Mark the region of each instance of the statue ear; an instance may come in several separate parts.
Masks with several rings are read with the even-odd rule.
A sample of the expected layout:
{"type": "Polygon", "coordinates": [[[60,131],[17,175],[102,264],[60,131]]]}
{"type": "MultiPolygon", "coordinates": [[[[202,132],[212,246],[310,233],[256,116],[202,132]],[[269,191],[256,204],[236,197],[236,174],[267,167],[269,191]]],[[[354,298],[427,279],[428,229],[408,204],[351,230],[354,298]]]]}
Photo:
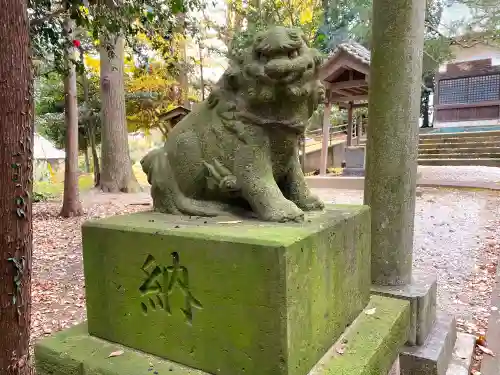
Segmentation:
{"type": "Polygon", "coordinates": [[[231,66],[225,71],[224,76],[224,83],[227,88],[231,90],[235,90],[239,89],[239,81],[238,79],[240,75],[240,71],[239,67],[231,66]]]}

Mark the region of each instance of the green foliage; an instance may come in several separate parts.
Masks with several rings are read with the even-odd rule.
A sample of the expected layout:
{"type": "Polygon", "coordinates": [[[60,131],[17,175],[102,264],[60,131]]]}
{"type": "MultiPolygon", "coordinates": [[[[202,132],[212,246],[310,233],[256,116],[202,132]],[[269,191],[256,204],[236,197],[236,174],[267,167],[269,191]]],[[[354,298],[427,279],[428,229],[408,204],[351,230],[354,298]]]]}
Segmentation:
{"type": "Polygon", "coordinates": [[[33,202],[36,203],[40,202],[44,202],[53,198],[53,197],[54,196],[49,193],[44,192],[40,192],[34,191],[33,194],[33,202]]]}
{"type": "Polygon", "coordinates": [[[371,26],[372,0],[330,0],[324,2],[323,15],[322,24],[318,31],[315,42],[317,48],[326,53],[333,51],[337,45],[348,39],[355,40],[365,45],[369,45],[371,26]]]}
{"type": "MultiPolygon", "coordinates": [[[[109,40],[113,38],[119,33],[125,36],[131,46],[135,45],[135,37],[141,33],[149,36],[169,40],[179,22],[186,22],[185,18],[180,19],[175,15],[198,9],[203,6],[199,0],[121,0],[117,3],[113,0],[29,0],[30,27],[34,56],[44,59],[49,54],[57,70],[64,73],[64,51],[74,43],[63,33],[63,22],[68,18],[73,20],[77,29],[86,30],[86,36],[96,45],[100,39],[109,40]]],[[[77,68],[82,72],[83,66],[76,60],[77,68]]]]}
{"type": "Polygon", "coordinates": [[[500,45],[500,2],[497,0],[462,0],[454,2],[458,2],[468,6],[472,14],[472,20],[468,25],[467,30],[469,35],[465,37],[472,37],[476,43],[479,40],[485,41],[493,44],[500,45]]]}
{"type": "Polygon", "coordinates": [[[309,43],[312,44],[322,19],[322,2],[318,0],[272,0],[255,2],[251,2],[244,6],[242,2],[237,0],[231,0],[227,2],[229,15],[227,21],[233,29],[225,29],[225,35],[221,37],[229,46],[230,54],[237,54],[251,43],[256,33],[275,25],[283,25],[289,27],[295,27],[301,29],[309,43]],[[246,20],[247,27],[243,29],[243,20],[246,20]]]}
{"type": "MultiPolygon", "coordinates": [[[[59,148],[65,148],[66,126],[64,120],[64,95],[63,78],[62,74],[55,71],[40,75],[35,80],[35,128],[42,135],[50,140],[59,148]]],[[[96,142],[100,144],[100,97],[99,80],[97,76],[93,75],[88,75],[89,91],[89,102],[85,105],[83,104],[79,106],[79,146],[80,150],[86,149],[89,144],[89,139],[88,130],[89,124],[95,128],[96,142]]],[[[78,84],[78,103],[84,103],[83,96],[82,85],[78,84]]]]}
{"type": "MultiPolygon", "coordinates": [[[[62,196],[64,190],[64,186],[63,181],[34,181],[33,189],[36,194],[41,197],[53,198],[62,196]]],[[[79,185],[79,191],[88,191],[94,187],[93,174],[83,174],[78,177],[79,185]]]]}

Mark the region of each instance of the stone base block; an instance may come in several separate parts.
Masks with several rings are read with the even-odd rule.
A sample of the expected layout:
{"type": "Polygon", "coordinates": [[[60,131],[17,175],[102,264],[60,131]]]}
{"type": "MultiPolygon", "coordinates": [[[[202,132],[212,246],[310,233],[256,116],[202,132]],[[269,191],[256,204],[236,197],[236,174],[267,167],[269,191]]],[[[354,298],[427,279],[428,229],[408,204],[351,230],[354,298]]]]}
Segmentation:
{"type": "Polygon", "coordinates": [[[403,286],[380,286],[376,285],[372,286],[372,293],[395,298],[409,300],[411,307],[411,320],[409,336],[407,345],[411,346],[416,345],[422,345],[425,343],[427,336],[434,325],[436,313],[436,305],[437,287],[436,276],[422,272],[414,271],[411,284],[403,286]]]}
{"type": "MultiPolygon", "coordinates": [[[[376,296],[372,296],[369,304],[338,341],[308,374],[313,375],[383,375],[388,374],[398,355],[399,350],[405,341],[410,314],[409,302],[376,296]]],[[[56,334],[37,343],[35,347],[35,354],[37,375],[154,375],[211,375],[205,372],[188,367],[91,336],[87,332],[86,323],[56,334]]],[[[275,375],[275,372],[268,370],[257,361],[255,368],[251,373],[236,366],[233,375],[275,375]]],[[[211,372],[217,375],[221,372],[211,372]]],[[[396,372],[390,375],[400,375],[396,372]]],[[[306,375],[307,371],[300,374],[306,375]]]]}
{"type": "MultiPolygon", "coordinates": [[[[368,306],[345,332],[343,336],[337,341],[311,371],[307,375],[386,375],[395,369],[395,361],[397,370],[397,360],[400,349],[406,341],[410,315],[409,303],[406,301],[378,296],[372,296],[368,306]]],[[[397,372],[392,374],[397,375],[397,372]]]]}
{"type": "Polygon", "coordinates": [[[112,217],[87,223],[83,226],[83,251],[87,301],[88,330],[91,335],[211,373],[222,375],[248,374],[305,375],[367,305],[370,297],[370,217],[368,208],[361,206],[330,206],[322,212],[309,213],[303,223],[270,223],[232,217],[201,218],[175,216],[149,212],[112,217]]]}
{"type": "Polygon", "coordinates": [[[474,351],[476,341],[476,337],[472,335],[464,333],[458,332],[454,350],[452,360],[447,370],[446,375],[469,375],[471,370],[472,358],[474,351]]]}
{"type": "Polygon", "coordinates": [[[116,344],[90,336],[87,332],[87,324],[81,324],[42,340],[35,345],[36,371],[37,375],[138,375],[147,374],[164,375],[168,374],[183,375],[210,375],[201,371],[183,366],[173,362],[150,355],[116,344]],[[118,355],[110,357],[111,352],[118,355]]]}
{"type": "Polygon", "coordinates": [[[457,335],[455,319],[444,313],[438,313],[436,319],[435,323],[424,344],[420,346],[405,346],[400,354],[401,375],[445,375],[452,358],[457,335]]]}

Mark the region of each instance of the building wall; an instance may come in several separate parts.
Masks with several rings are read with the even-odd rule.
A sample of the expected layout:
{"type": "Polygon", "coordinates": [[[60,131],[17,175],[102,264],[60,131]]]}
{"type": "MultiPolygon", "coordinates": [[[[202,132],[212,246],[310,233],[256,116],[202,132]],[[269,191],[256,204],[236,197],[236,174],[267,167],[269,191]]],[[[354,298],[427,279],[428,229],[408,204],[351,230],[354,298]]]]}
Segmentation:
{"type": "Polygon", "coordinates": [[[443,73],[447,71],[447,64],[454,63],[469,61],[488,59],[492,59],[492,65],[500,65],[500,48],[493,47],[482,44],[478,44],[474,46],[469,48],[464,48],[460,46],[454,46],[451,48],[453,56],[453,58],[446,62],[442,64],[439,68],[439,72],[443,73]]]}
{"type": "MultiPolygon", "coordinates": [[[[453,59],[440,66],[437,78],[437,88],[439,93],[440,83],[443,79],[478,76],[478,78],[487,74],[498,74],[500,71],[500,48],[495,48],[481,43],[469,48],[464,48],[460,46],[456,46],[452,47],[453,59]]],[[[486,101],[480,102],[470,101],[470,95],[474,95],[474,92],[469,92],[467,101],[463,102],[468,104],[460,104],[443,106],[441,101],[438,96],[435,104],[435,110],[436,116],[434,124],[435,127],[478,126],[491,125],[498,125],[500,122],[500,108],[498,100],[492,102],[486,101]]]]}

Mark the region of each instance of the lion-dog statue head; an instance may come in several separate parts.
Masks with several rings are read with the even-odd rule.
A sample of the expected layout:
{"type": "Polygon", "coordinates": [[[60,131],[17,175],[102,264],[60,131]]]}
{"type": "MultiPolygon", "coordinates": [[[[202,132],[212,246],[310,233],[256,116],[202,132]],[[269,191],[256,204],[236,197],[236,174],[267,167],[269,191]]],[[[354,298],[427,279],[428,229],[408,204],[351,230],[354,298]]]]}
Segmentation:
{"type": "MultiPolygon", "coordinates": [[[[324,87],[318,78],[318,71],[323,59],[318,51],[309,47],[301,30],[277,26],[256,35],[252,44],[237,55],[233,56],[229,66],[218,84],[219,88],[226,91],[225,100],[233,101],[242,116],[256,123],[288,126],[300,133],[304,131],[307,120],[319,104],[323,102],[325,92],[324,87]]],[[[221,94],[216,90],[209,100],[213,100],[221,94]]]]}

